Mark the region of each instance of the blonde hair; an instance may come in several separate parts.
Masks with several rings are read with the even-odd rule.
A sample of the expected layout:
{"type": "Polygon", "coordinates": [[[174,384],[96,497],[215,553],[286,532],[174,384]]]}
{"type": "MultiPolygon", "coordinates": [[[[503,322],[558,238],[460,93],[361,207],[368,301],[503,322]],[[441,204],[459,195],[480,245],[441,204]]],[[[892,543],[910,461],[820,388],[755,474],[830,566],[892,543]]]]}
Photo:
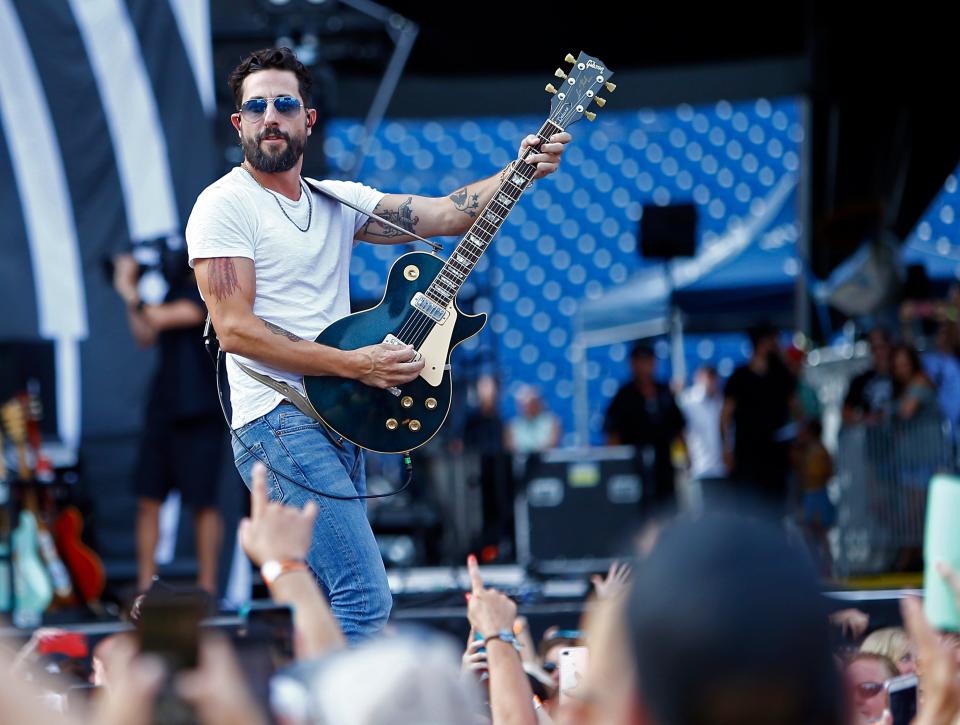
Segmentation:
{"type": "Polygon", "coordinates": [[[883,655],[895,663],[899,662],[901,658],[910,652],[911,648],[909,637],[904,629],[896,627],[878,629],[871,633],[863,642],[859,651],[863,653],[869,653],[883,655]]]}

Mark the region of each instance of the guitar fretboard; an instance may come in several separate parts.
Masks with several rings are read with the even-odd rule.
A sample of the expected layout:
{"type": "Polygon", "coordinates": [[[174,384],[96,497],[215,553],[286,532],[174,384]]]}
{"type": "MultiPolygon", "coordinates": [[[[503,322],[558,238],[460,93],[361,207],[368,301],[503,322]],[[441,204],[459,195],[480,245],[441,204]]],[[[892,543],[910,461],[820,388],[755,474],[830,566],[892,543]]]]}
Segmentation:
{"type": "MultiPolygon", "coordinates": [[[[456,296],[467,277],[488,247],[530,182],[535,172],[535,167],[524,160],[533,151],[528,151],[524,158],[517,160],[507,172],[503,180],[491,199],[480,213],[467,233],[461,240],[425,293],[432,301],[445,308],[456,296]]],[[[563,130],[548,119],[537,134],[543,143],[547,143],[550,137],[563,130]]]]}

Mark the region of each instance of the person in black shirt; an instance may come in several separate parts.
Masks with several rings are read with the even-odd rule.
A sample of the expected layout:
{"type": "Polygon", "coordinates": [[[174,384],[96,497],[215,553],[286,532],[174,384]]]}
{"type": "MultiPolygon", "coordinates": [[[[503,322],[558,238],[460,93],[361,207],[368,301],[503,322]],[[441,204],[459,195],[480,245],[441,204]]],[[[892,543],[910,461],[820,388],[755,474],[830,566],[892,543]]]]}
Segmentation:
{"type": "Polygon", "coordinates": [[[184,254],[180,264],[166,264],[165,273],[170,288],[162,304],[148,306],[140,298],[138,288],[139,267],[131,255],[122,255],[114,260],[114,286],[126,304],[128,324],[137,343],[143,347],[156,346],[158,350],[157,366],[150,391],[140,449],[135,486],[138,502],[136,529],[139,592],[148,589],[156,572],[155,552],[159,537],[159,513],[162,503],[171,489],[178,488],[185,504],[193,509],[198,567],[197,585],[215,596],[217,587],[217,565],[223,534],[223,522],[217,506],[220,465],[225,441],[214,376],[201,340],[206,311],[184,254]]]}
{"type": "Polygon", "coordinates": [[[724,456],[732,484],[742,493],[752,494],[781,510],[785,506],[790,442],[794,435],[791,423],[796,382],[781,359],[776,330],[768,326],[760,326],[750,331],[753,353],[747,364],[736,369],[727,382],[724,393],[724,402],[721,414],[721,434],[724,445],[724,456]]]}
{"type": "Polygon", "coordinates": [[[889,334],[883,329],[878,328],[870,332],[868,336],[873,364],[872,368],[854,377],[850,384],[843,406],[843,421],[845,425],[855,425],[861,423],[876,422],[886,416],[890,411],[893,398],[893,381],[891,375],[891,342],[889,334]]]}
{"type": "Polygon", "coordinates": [[[479,483],[482,497],[483,529],[480,541],[474,543],[479,548],[495,547],[499,557],[508,559],[514,538],[514,504],[515,488],[511,460],[505,446],[505,427],[499,411],[499,395],[497,382],[492,376],[483,375],[476,382],[477,406],[466,418],[463,434],[463,441],[467,450],[479,458],[479,483]]]}
{"type": "Polygon", "coordinates": [[[674,469],[671,459],[671,444],[683,433],[685,421],[668,387],[655,381],[654,377],[656,358],[652,349],[641,342],[633,347],[630,356],[632,379],[619,389],[607,409],[604,425],[608,445],[629,445],[635,447],[645,494],[655,505],[671,506],[674,501],[674,469]]]}

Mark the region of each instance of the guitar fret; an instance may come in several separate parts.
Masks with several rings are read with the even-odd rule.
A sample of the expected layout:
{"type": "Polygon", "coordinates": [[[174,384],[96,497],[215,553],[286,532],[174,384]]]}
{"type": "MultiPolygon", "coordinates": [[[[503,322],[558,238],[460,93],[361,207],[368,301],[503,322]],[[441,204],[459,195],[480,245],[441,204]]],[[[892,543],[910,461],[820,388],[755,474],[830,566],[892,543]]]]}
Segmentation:
{"type": "Polygon", "coordinates": [[[507,209],[517,200],[511,198],[501,191],[497,196],[498,202],[507,209]]]}
{"type": "Polygon", "coordinates": [[[468,237],[472,243],[479,247],[485,247],[486,242],[474,234],[470,233],[468,237]]]}
{"type": "Polygon", "coordinates": [[[522,186],[518,186],[517,184],[514,184],[512,180],[508,179],[504,181],[504,183],[514,187],[518,191],[522,194],[523,190],[522,186]]]}
{"type": "Polygon", "coordinates": [[[498,224],[504,220],[489,208],[484,215],[486,219],[492,223],[498,224]]]}
{"type": "Polygon", "coordinates": [[[467,259],[467,258],[458,253],[455,253],[455,257],[460,263],[465,265],[469,267],[470,263],[467,259]]]}
{"type": "Polygon", "coordinates": [[[453,267],[458,266],[457,257],[461,259],[467,258],[468,262],[460,262],[459,266],[464,267],[468,272],[469,269],[476,260],[475,259],[471,259],[467,249],[459,245],[458,245],[453,256],[449,261],[449,264],[453,267]]]}
{"type": "Polygon", "coordinates": [[[519,189],[523,190],[523,186],[528,180],[518,172],[514,172],[511,178],[511,183],[519,189]]]}

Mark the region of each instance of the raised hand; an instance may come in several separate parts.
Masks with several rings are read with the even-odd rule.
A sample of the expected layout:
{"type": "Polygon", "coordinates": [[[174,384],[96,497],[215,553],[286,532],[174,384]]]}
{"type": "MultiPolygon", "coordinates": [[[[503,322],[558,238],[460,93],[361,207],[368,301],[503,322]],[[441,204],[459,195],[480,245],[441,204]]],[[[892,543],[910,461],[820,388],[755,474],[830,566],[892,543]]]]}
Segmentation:
{"type": "Polygon", "coordinates": [[[494,589],[485,588],[476,558],[472,555],[467,559],[472,590],[468,599],[468,618],[472,626],[485,638],[504,630],[511,630],[517,613],[517,606],[509,597],[494,589]]]}
{"type": "Polygon", "coordinates": [[[269,560],[284,561],[303,561],[311,544],[314,522],[318,513],[317,504],[312,500],[301,509],[270,501],[267,494],[267,472],[265,466],[259,462],[253,467],[251,494],[251,516],[241,521],[239,531],[240,542],[244,550],[258,567],[269,560]]]}
{"type": "Polygon", "coordinates": [[[590,580],[593,586],[598,599],[603,600],[612,598],[626,591],[629,586],[630,577],[632,571],[630,566],[622,562],[612,562],[605,578],[598,575],[593,575],[590,580]]]}

